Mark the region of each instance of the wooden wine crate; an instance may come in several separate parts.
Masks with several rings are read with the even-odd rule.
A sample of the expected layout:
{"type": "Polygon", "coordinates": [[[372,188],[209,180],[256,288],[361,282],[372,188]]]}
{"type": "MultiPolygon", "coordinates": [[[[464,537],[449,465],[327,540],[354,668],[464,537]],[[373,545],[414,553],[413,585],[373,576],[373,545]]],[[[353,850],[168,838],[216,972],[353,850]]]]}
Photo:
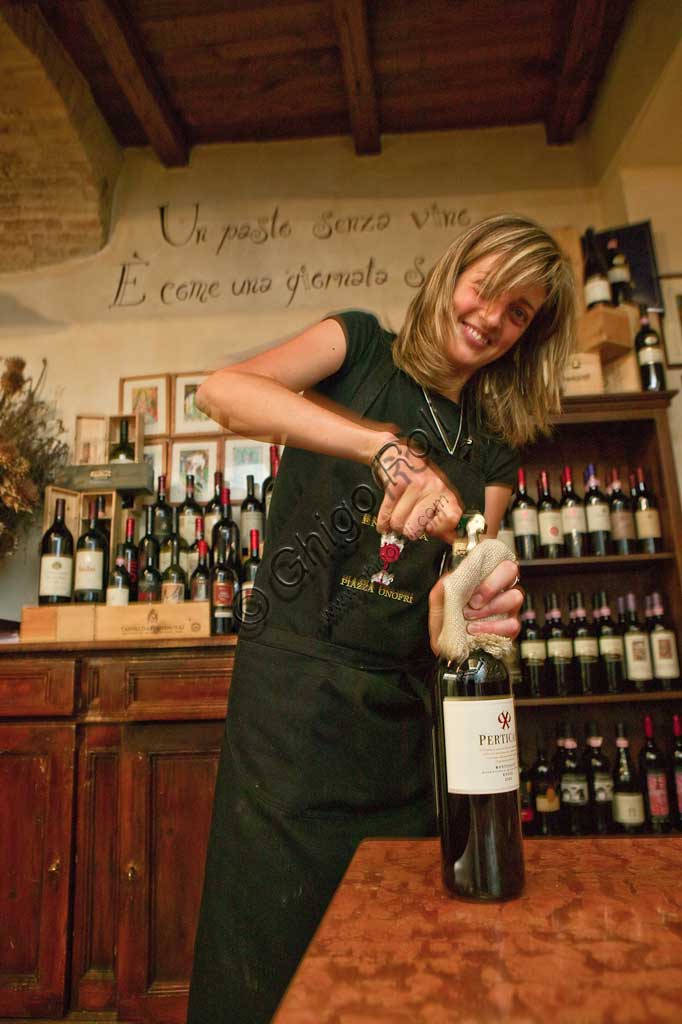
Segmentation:
{"type": "Polygon", "coordinates": [[[641,391],[641,380],[637,358],[635,352],[631,352],[606,364],[603,369],[604,373],[605,387],[607,393],[624,393],[641,391]]]}
{"type": "Polygon", "coordinates": [[[104,488],[110,488],[125,493],[154,493],[154,480],[153,467],[145,461],[130,463],[106,463],[94,465],[74,465],[62,467],[57,476],[57,482],[62,486],[85,492],[99,492],[104,488]]]}
{"type": "Polygon", "coordinates": [[[120,425],[123,420],[128,421],[129,441],[134,450],[135,462],[143,463],[144,433],[144,418],[137,413],[112,415],[82,414],[76,416],[74,439],[74,466],[91,466],[108,464],[112,451],[119,442],[120,425]]]}
{"type": "Polygon", "coordinates": [[[578,318],[577,327],[577,352],[582,353],[594,352],[598,353],[603,364],[633,351],[633,336],[630,317],[627,311],[618,307],[610,308],[603,305],[587,311],[578,318]]]}
{"type": "Polygon", "coordinates": [[[210,636],[210,603],[197,601],[177,604],[161,603],[137,603],[119,607],[115,606],[97,605],[95,619],[95,640],[100,641],[147,639],[202,638],[210,636]]]}
{"type": "Polygon", "coordinates": [[[577,352],[570,356],[563,375],[561,389],[563,395],[569,396],[604,393],[604,380],[601,361],[598,353],[577,352]]]}
{"type": "Polygon", "coordinates": [[[22,611],[20,629],[20,642],[87,642],[95,639],[95,605],[85,604],[65,604],[63,605],[23,606],[22,611]]]}

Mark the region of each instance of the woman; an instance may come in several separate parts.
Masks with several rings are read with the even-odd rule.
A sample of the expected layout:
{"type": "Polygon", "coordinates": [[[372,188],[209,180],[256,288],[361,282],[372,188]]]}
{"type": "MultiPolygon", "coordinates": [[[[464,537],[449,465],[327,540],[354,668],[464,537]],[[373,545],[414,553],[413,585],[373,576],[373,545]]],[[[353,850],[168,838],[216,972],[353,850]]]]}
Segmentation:
{"type": "MultiPolygon", "coordinates": [[[[574,291],[569,264],[549,235],[527,219],[499,215],[475,225],[450,246],[412,302],[403,328],[396,338],[367,313],[333,316],[268,352],[210,376],[197,395],[202,410],[234,432],[287,444],[270,507],[265,555],[256,582],[258,603],[249,603],[238,646],[216,795],[188,1016],[190,1024],[270,1021],[285,987],[358,843],[367,836],[417,836],[434,834],[428,685],[443,614],[439,574],[464,507],[482,507],[494,537],[514,483],[516,459],[513,449],[548,429],[550,413],[558,407],[560,373],[568,354],[573,327],[574,291]]],[[[488,629],[475,620],[495,613],[495,632],[515,637],[521,600],[514,562],[504,562],[481,584],[466,610],[471,633],[488,629]]]]}

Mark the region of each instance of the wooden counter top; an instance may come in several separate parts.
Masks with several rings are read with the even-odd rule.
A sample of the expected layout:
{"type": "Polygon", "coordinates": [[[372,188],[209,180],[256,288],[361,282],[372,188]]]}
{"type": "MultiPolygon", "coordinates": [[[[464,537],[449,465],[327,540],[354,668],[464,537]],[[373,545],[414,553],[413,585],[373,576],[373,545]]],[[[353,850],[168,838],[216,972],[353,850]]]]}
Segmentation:
{"type": "Polygon", "coordinates": [[[682,1021],[682,837],[526,840],[526,891],[519,900],[500,904],[467,903],[447,897],[440,881],[440,851],[436,840],[369,840],[360,845],[276,1014],[272,1024],[489,1024],[496,1021],[518,1024],[655,1024],[682,1021]]]}

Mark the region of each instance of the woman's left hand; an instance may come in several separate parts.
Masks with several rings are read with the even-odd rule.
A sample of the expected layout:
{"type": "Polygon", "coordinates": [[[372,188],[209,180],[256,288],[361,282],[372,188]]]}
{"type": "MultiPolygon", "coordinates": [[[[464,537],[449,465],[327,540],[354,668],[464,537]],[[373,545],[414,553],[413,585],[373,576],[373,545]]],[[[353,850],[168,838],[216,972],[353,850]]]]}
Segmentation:
{"type": "MultiPolygon", "coordinates": [[[[467,631],[474,636],[478,633],[492,633],[513,639],[518,635],[520,628],[519,612],[523,602],[523,591],[516,585],[518,570],[517,564],[510,560],[505,560],[496,567],[480,584],[463,610],[463,614],[468,623],[467,631]],[[479,621],[491,615],[501,615],[505,617],[484,622],[479,621]]],[[[429,631],[431,647],[435,654],[439,655],[438,642],[442,628],[444,598],[443,589],[443,576],[436,582],[429,595],[429,631]]]]}

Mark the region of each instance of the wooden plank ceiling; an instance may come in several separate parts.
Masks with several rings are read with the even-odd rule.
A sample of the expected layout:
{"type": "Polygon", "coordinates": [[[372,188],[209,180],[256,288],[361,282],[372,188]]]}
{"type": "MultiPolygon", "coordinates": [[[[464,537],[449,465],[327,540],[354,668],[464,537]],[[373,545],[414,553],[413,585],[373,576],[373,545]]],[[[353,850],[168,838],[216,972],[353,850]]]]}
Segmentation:
{"type": "MultiPolygon", "coordinates": [[[[589,112],[633,0],[326,0],[33,0],[90,85],[95,100],[121,146],[151,145],[164,165],[184,165],[194,144],[351,134],[358,154],[379,152],[381,134],[544,123],[549,144],[570,142],[589,112]]],[[[1,5],[22,0],[0,0],[1,5]]]]}

